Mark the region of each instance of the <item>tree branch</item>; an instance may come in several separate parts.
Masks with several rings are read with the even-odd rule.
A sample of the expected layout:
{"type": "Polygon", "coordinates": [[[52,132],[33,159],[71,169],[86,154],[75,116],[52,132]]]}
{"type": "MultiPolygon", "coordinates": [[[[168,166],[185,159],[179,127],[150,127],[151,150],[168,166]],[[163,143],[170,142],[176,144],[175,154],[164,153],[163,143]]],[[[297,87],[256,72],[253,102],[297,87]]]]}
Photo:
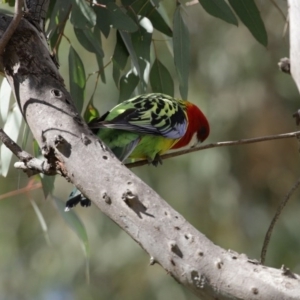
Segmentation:
{"type": "Polygon", "coordinates": [[[21,147],[17,144],[4,132],[2,128],[0,128],[0,139],[6,146],[8,148],[20,159],[20,162],[15,162],[15,167],[23,170],[29,177],[39,173],[42,173],[48,175],[55,175],[59,173],[56,171],[56,167],[50,164],[46,161],[35,158],[25,151],[21,149],[21,147]]]}
{"type": "Polygon", "coordinates": [[[25,18],[26,17],[30,22],[34,24],[37,29],[41,31],[44,31],[45,21],[49,4],[50,0],[25,0],[26,14],[25,18]]]}
{"type": "MultiPolygon", "coordinates": [[[[117,160],[91,132],[76,110],[59,74],[46,46],[41,40],[36,28],[22,19],[4,54],[4,59],[6,76],[18,100],[22,112],[34,136],[41,148],[45,147],[49,150],[47,160],[59,164],[63,175],[67,178],[104,213],[115,222],[147,251],[152,263],[157,262],[173,277],[204,300],[209,299],[299,299],[300,291],[300,280],[298,276],[291,278],[285,272],[253,263],[245,255],[225,250],[215,245],[189,223],[154,191],[117,160]],[[61,136],[60,143],[57,142],[57,136],[61,136]]],[[[0,18],[0,38],[6,28],[9,18],[0,18]]]]}
{"type": "MultiPolygon", "coordinates": [[[[296,137],[300,137],[300,131],[296,131],[296,132],[287,133],[274,135],[266,136],[255,138],[246,139],[242,139],[234,141],[229,141],[213,143],[201,146],[191,148],[174,152],[168,153],[161,156],[161,159],[166,159],[182,155],[189,153],[203,150],[212,148],[228,146],[242,145],[247,144],[268,141],[296,137]]],[[[131,168],[142,166],[148,164],[148,160],[142,160],[135,162],[126,164],[126,167],[131,168]]]]}
{"type": "Polygon", "coordinates": [[[300,178],[298,178],[296,182],[292,187],[285,197],[281,202],[279,205],[266,233],[263,245],[261,252],[261,257],[260,261],[263,265],[264,264],[267,252],[268,245],[271,238],[272,232],[275,225],[281,213],[289,200],[300,184],[300,178]]]}
{"type": "Polygon", "coordinates": [[[0,43],[0,57],[2,57],[4,51],[7,44],[18,26],[23,14],[22,11],[23,4],[23,0],[16,0],[15,3],[15,12],[12,20],[4,33],[1,38],[0,43]]]}

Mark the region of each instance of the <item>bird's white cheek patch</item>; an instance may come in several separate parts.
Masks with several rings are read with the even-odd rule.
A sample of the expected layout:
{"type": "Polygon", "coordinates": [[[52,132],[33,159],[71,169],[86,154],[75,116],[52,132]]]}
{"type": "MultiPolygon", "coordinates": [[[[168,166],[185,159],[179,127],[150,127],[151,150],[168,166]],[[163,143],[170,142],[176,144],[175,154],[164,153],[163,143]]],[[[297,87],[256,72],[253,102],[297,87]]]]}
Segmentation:
{"type": "Polygon", "coordinates": [[[196,145],[200,142],[199,141],[197,137],[197,133],[194,133],[191,140],[190,141],[187,147],[188,148],[192,148],[196,146],[198,146],[196,145]]]}

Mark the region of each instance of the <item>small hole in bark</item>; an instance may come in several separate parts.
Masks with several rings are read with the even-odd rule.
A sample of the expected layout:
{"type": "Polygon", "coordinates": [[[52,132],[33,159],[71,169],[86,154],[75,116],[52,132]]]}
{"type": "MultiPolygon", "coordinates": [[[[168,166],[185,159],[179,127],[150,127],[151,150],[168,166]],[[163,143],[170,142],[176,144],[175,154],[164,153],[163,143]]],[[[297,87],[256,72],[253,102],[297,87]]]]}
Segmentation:
{"type": "Polygon", "coordinates": [[[171,261],[170,261],[173,266],[176,266],[175,262],[171,259],[171,261]]]}
{"type": "Polygon", "coordinates": [[[189,240],[187,239],[189,239],[188,235],[184,235],[185,239],[189,240]]]}
{"type": "Polygon", "coordinates": [[[132,184],[132,182],[128,181],[130,182],[127,182],[128,185],[132,184]]]}
{"type": "Polygon", "coordinates": [[[106,160],[109,158],[107,156],[103,156],[103,159],[106,160]]]}
{"type": "Polygon", "coordinates": [[[61,91],[57,89],[52,89],[51,92],[55,97],[60,98],[62,95],[61,91]]]}
{"type": "Polygon", "coordinates": [[[178,216],[175,216],[176,219],[178,219],[178,216]]]}
{"type": "Polygon", "coordinates": [[[168,214],[166,211],[165,213],[166,217],[168,214]]]}
{"type": "Polygon", "coordinates": [[[180,230],[180,228],[176,226],[174,227],[176,230],[180,230]]]}

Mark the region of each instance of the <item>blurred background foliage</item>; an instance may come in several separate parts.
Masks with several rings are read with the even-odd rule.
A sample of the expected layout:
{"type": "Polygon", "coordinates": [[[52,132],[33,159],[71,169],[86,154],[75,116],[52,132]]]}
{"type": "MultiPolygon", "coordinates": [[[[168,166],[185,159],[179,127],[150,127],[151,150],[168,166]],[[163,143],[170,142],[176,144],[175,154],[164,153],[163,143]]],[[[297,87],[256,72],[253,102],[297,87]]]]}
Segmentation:
{"type": "MultiPolygon", "coordinates": [[[[97,209],[76,207],[67,224],[58,211],[61,204],[58,199],[66,199],[73,186],[57,176],[52,194],[45,199],[39,179],[28,179],[23,173],[12,168],[14,157],[6,177],[0,177],[0,299],[129,299],[175,299],[179,300],[196,299],[194,295],[179,285],[159,266],[149,266],[149,256],[117,226],[97,209]],[[87,255],[89,263],[90,284],[87,284],[87,255]]],[[[290,76],[281,73],[276,65],[279,59],[289,55],[288,36],[284,31],[286,22],[278,8],[286,15],[287,7],[286,0],[271,1],[256,1],[268,34],[268,46],[264,47],[254,39],[249,30],[240,21],[238,28],[206,13],[201,5],[183,6],[181,14],[188,28],[191,42],[190,47],[189,82],[188,99],[201,107],[211,123],[211,134],[207,142],[231,140],[283,133],[297,130],[292,114],[299,108],[299,94],[290,76]]],[[[166,160],[160,167],[147,166],[132,169],[139,176],[192,224],[216,244],[224,248],[246,253],[249,257],[258,259],[265,233],[278,205],[299,176],[299,145],[295,138],[247,145],[210,149],[166,160]]],[[[299,223],[299,191],[297,191],[284,211],[272,237],[267,257],[266,264],[278,268],[283,264],[300,274],[299,254],[300,250],[299,223]]],[[[86,83],[84,95],[85,107],[93,95],[93,101],[101,115],[119,102],[120,92],[113,79],[113,64],[109,62],[114,52],[116,31],[112,28],[109,38],[102,37],[106,83],[99,81],[93,94],[97,75],[92,75],[86,83]]],[[[71,23],[68,19],[58,52],[61,73],[69,88],[69,52],[70,44],[81,59],[87,76],[98,70],[96,57],[85,50],[77,40],[71,23]]],[[[170,37],[155,31],[153,36],[156,52],[174,80],[174,95],[180,97],[178,76],[169,49],[170,37]]],[[[163,17],[171,28],[176,4],[172,1],[161,1],[160,7],[163,17]]],[[[22,144],[28,133],[22,129],[17,140],[22,144]]],[[[29,134],[26,149],[34,154],[33,144],[29,134]]],[[[12,10],[8,5],[1,3],[1,9],[12,10]]],[[[6,164],[2,158],[1,165],[2,171],[6,164]]],[[[13,102],[11,98],[9,108],[13,109],[13,102]]]]}

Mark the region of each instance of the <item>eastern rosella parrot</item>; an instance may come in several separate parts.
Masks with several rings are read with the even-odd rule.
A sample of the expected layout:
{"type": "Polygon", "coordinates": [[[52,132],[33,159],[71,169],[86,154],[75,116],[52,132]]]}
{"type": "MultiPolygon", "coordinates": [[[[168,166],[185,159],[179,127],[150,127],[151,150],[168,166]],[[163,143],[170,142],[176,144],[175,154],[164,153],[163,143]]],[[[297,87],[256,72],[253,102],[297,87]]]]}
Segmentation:
{"type": "Polygon", "coordinates": [[[99,118],[95,118],[89,123],[89,127],[99,129],[95,132],[99,137],[113,152],[121,161],[125,161],[128,157],[134,159],[146,159],[152,164],[157,165],[160,161],[160,155],[171,149],[176,149],[188,146],[194,146],[199,142],[203,142],[209,134],[209,125],[207,119],[197,106],[187,101],[175,99],[167,95],[156,93],[137,96],[137,97],[124,101],[116,106],[99,118]]]}
{"type": "MultiPolygon", "coordinates": [[[[93,119],[88,125],[112,151],[120,161],[124,161],[128,158],[135,159],[146,159],[151,163],[156,166],[161,162],[160,155],[171,149],[176,149],[184,147],[193,147],[199,142],[203,142],[208,136],[210,131],[209,124],[205,116],[197,106],[187,101],[183,100],[175,99],[170,96],[158,93],[152,93],[138,96],[117,105],[101,117],[93,119]]],[[[84,206],[89,206],[79,197],[83,197],[79,192],[73,191],[67,203],[67,208],[75,206],[79,201],[84,206]],[[77,197],[77,201],[73,198],[77,197]]]]}

